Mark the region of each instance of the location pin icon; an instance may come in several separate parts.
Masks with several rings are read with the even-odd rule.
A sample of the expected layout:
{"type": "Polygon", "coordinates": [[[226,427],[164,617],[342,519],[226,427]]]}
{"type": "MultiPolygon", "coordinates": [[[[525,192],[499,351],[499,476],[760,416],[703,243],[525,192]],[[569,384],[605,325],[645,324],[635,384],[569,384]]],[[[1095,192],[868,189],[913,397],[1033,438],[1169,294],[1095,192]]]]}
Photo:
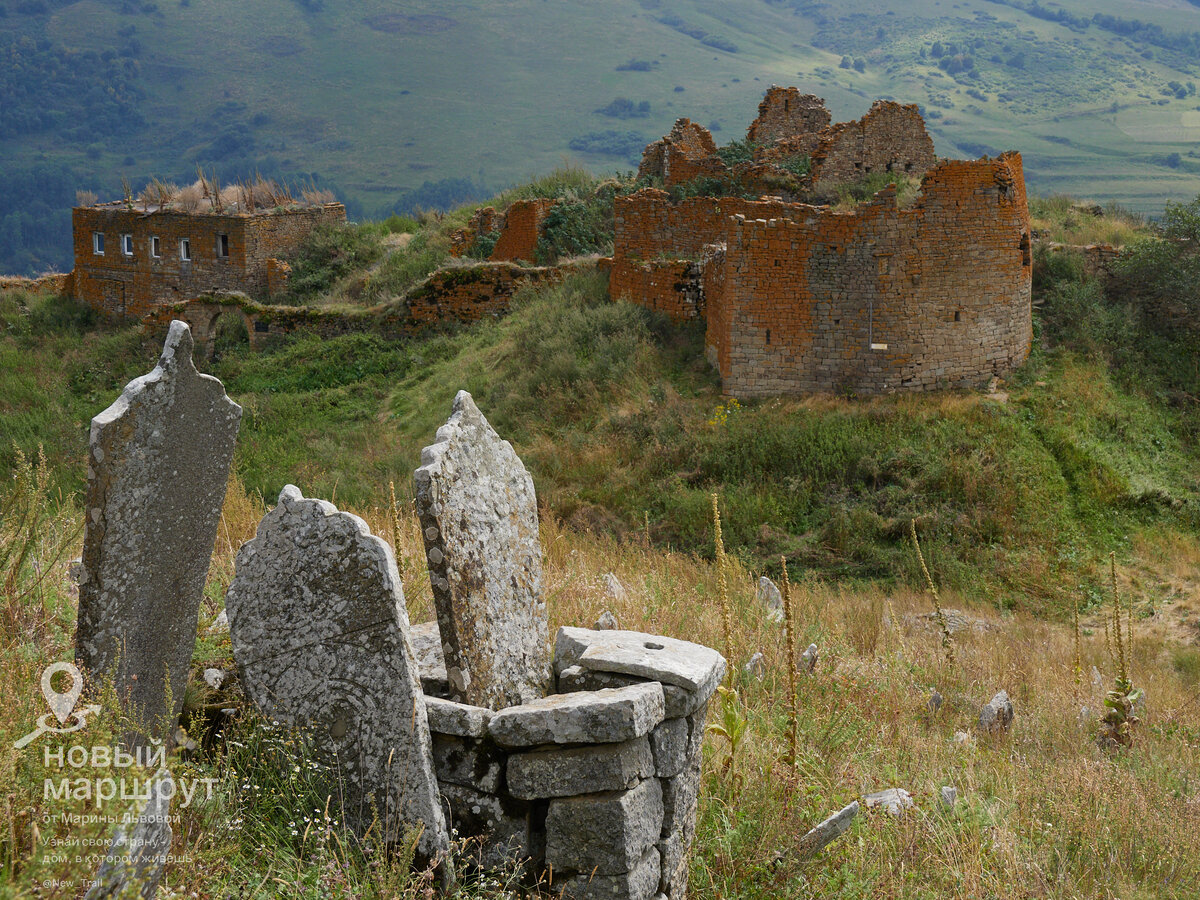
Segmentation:
{"type": "Polygon", "coordinates": [[[82,691],[83,679],[80,670],[73,664],[66,662],[57,662],[47,667],[42,674],[41,685],[43,693],[51,710],[61,724],[65,724],[66,719],[71,715],[82,691]],[[65,672],[72,678],[72,684],[66,692],[55,691],[52,684],[52,678],[60,672],[65,672]]]}

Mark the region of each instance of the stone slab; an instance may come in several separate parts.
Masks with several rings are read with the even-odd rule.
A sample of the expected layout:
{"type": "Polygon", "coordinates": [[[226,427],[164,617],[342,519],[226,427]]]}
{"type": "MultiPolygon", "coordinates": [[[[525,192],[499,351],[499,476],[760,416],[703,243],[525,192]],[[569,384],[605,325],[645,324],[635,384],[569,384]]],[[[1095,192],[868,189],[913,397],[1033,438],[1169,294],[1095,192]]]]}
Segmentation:
{"type": "Polygon", "coordinates": [[[546,744],[579,744],[624,742],[648,734],[664,717],[664,703],[661,685],[651,681],[622,688],[554,695],[494,713],[488,730],[497,743],[507,747],[531,747],[546,744]]]}
{"type": "Polygon", "coordinates": [[[680,775],[689,759],[690,734],[689,724],[686,718],[666,719],[650,733],[650,741],[655,767],[655,774],[659,777],[668,778],[680,775]]]}
{"type": "Polygon", "coordinates": [[[451,820],[460,836],[482,836],[484,840],[482,862],[486,868],[506,868],[515,863],[524,863],[537,856],[532,846],[534,838],[530,830],[530,804],[507,797],[494,795],[461,785],[446,783],[441,786],[442,795],[449,807],[451,820]]]}
{"type": "Polygon", "coordinates": [[[701,760],[693,759],[681,774],[675,777],[661,780],[664,811],[662,827],[664,836],[682,828],[687,819],[694,816],[697,808],[701,781],[701,760]]]}
{"type": "Polygon", "coordinates": [[[859,801],[854,801],[837,813],[831,816],[806,833],[799,841],[797,847],[797,853],[801,859],[806,859],[814,855],[846,831],[859,812],[860,806],[859,801]]]}
{"type": "Polygon", "coordinates": [[[724,658],[714,650],[691,642],[633,631],[600,631],[561,627],[556,640],[555,667],[559,670],[573,664],[592,670],[637,676],[679,686],[707,698],[716,688],[724,674],[726,666],[724,658]]]}
{"type": "Polygon", "coordinates": [[[148,798],[129,827],[119,827],[109,845],[106,855],[84,900],[104,900],[108,898],[150,900],[154,897],[168,861],[173,835],[170,823],[170,805],[175,792],[175,784],[168,770],[162,769],[149,781],[148,798]]]}
{"type": "Polygon", "coordinates": [[[688,856],[694,838],[696,827],[696,815],[690,815],[683,818],[678,828],[661,838],[656,846],[659,850],[661,862],[661,875],[659,891],[673,898],[680,898],[685,895],[688,882],[688,856]]]}
{"type": "Polygon", "coordinates": [[[476,406],[470,394],[461,390],[455,398],[451,418],[438,430],[436,442],[422,450],[421,465],[415,472],[415,493],[452,699],[497,710],[544,697],[552,691],[546,607],[542,595],[542,570],[535,491],[532,479],[509,443],[498,436],[476,406]]]}
{"type": "Polygon", "coordinates": [[[427,696],[447,697],[449,693],[449,684],[441,642],[440,633],[436,620],[410,626],[410,639],[417,661],[423,690],[427,696]]]}
{"type": "Polygon", "coordinates": [[[434,733],[432,737],[432,752],[435,774],[440,785],[451,783],[473,788],[485,793],[498,794],[504,786],[505,754],[489,740],[481,740],[434,733]]]}
{"type": "Polygon", "coordinates": [[[88,454],[88,481],[75,648],[75,663],[93,675],[112,678],[119,696],[134,720],[152,733],[169,733],[182,708],[198,626],[199,608],[217,532],[242,409],[228,398],[219,379],[198,373],[192,361],[193,338],[185,322],[173,321],[156,368],[128,384],[118,399],[92,420],[88,454]],[[166,706],[168,679],[172,704],[166,706]]]}
{"type": "Polygon", "coordinates": [[[487,734],[492,712],[486,708],[471,706],[442,698],[425,696],[425,700],[430,730],[436,733],[466,737],[482,737],[487,734]]]}
{"type": "MultiPolygon", "coordinates": [[[[577,665],[564,668],[558,675],[558,692],[565,693],[621,687],[647,682],[647,679],[614,673],[594,671],[577,665]]],[[[676,718],[690,715],[706,702],[704,698],[694,692],[688,691],[676,685],[663,684],[666,718],[676,718]]]]}
{"type": "Polygon", "coordinates": [[[654,762],[649,741],[643,736],[628,742],[562,749],[550,749],[510,755],[507,770],[509,791],[513,796],[524,799],[556,798],[608,791],[618,791],[632,789],[644,778],[654,775],[654,762]]]}
{"type": "Polygon", "coordinates": [[[647,852],[659,839],[663,814],[662,789],[658,779],[650,778],[630,790],[551,800],[546,819],[546,862],[555,872],[606,875],[622,874],[635,870],[647,852]]]}
{"type": "Polygon", "coordinates": [[[434,775],[426,708],[408,635],[408,618],[400,579],[390,546],[370,532],[365,522],[325,501],[305,498],[290,484],[281,491],[278,505],[264,516],[255,537],[237,552],[235,575],[226,597],[234,656],[247,694],[268,718],[309,731],[316,753],[336,769],[346,792],[347,820],[361,832],[376,816],[388,825],[387,839],[397,839],[406,826],[424,826],[418,850],[426,859],[449,849],[448,837],[434,775]]]}
{"type": "Polygon", "coordinates": [[[556,879],[551,888],[564,900],[650,900],[655,896],[660,878],[660,861],[657,848],[651,848],[633,870],[626,874],[606,876],[602,875],[581,875],[560,881],[556,879]]]}

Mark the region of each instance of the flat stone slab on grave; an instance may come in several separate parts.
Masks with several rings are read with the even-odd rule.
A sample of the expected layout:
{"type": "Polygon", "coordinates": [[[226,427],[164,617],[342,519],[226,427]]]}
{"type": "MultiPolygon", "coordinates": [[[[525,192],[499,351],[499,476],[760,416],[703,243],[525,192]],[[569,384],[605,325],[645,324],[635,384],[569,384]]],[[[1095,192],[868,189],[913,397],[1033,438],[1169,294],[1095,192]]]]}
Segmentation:
{"type": "Polygon", "coordinates": [[[192,361],[193,338],[185,322],[173,321],[156,368],[128,384],[119,398],[91,421],[85,525],[75,646],[75,662],[93,675],[113,677],[118,695],[135,719],[153,733],[173,724],[182,708],[198,625],[199,606],[215,541],[242,410],[228,398],[219,379],[198,373],[192,361]],[[172,707],[165,705],[168,672],[172,707]]]}
{"type": "MultiPolygon", "coordinates": [[[[645,682],[648,679],[614,673],[593,671],[576,665],[565,668],[558,674],[558,692],[565,693],[622,687],[645,682]]],[[[662,684],[665,701],[665,718],[671,719],[690,715],[700,708],[707,700],[705,696],[688,691],[676,685],[662,684]]]]}
{"type": "Polygon", "coordinates": [[[494,714],[488,727],[495,742],[507,747],[530,747],[547,744],[616,743],[644,736],[663,720],[665,707],[661,685],[653,681],[622,688],[555,695],[503,710],[494,714]]]}
{"type": "Polygon", "coordinates": [[[254,539],[243,545],[236,558],[236,573],[226,598],[234,655],[247,693],[263,713],[277,721],[309,730],[316,753],[335,769],[340,784],[345,785],[347,819],[361,834],[377,814],[389,841],[402,837],[406,826],[423,827],[418,854],[428,860],[450,848],[433,766],[426,708],[407,631],[408,620],[401,582],[390,546],[371,534],[365,522],[323,500],[306,499],[290,484],[281,491],[278,505],[263,518],[254,539]]]}
{"type": "Polygon", "coordinates": [[[470,394],[461,390],[455,398],[451,418],[438,430],[436,442],[422,450],[422,466],[415,471],[415,493],[452,699],[498,710],[547,696],[554,688],[549,659],[547,614],[542,594],[542,571],[535,492],[532,479],[510,444],[500,438],[476,406],[470,394]]]}
{"type": "Polygon", "coordinates": [[[717,651],[691,642],[633,631],[608,630],[604,631],[567,627],[559,628],[556,640],[555,666],[558,672],[574,664],[592,670],[636,676],[678,686],[707,697],[715,690],[725,672],[726,662],[717,651]]]}

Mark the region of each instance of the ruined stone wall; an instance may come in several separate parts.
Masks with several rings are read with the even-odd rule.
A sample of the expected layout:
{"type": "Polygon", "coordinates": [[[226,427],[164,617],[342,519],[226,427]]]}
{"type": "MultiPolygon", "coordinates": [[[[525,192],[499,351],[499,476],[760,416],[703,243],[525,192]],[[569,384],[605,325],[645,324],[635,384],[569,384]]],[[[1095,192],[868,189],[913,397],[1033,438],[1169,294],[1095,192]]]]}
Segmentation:
{"type": "Polygon", "coordinates": [[[676,322],[697,317],[699,310],[696,304],[679,294],[690,264],[701,259],[707,245],[723,241],[729,216],[740,214],[755,218],[771,218],[787,215],[797,206],[779,201],[749,201],[738,198],[692,198],[675,203],[665,191],[646,189],[629,196],[616,198],[614,206],[614,251],[610,279],[610,293],[615,298],[626,298],[635,303],[665,312],[676,322]]]}
{"type": "Polygon", "coordinates": [[[910,209],[897,209],[893,191],[881,192],[876,200],[845,214],[799,207],[791,217],[728,219],[724,292],[708,299],[710,352],[719,359],[725,392],[742,397],[833,391],[868,393],[976,385],[1023,362],[1032,338],[1029,222],[1020,156],[1014,153],[994,160],[941,162],[925,179],[922,198],[910,209]]]}
{"type": "Polygon", "coordinates": [[[679,118],[668,135],[646,147],[638,171],[638,178],[661,177],[667,187],[683,184],[699,177],[716,175],[726,171],[726,164],[717,154],[716,144],[708,130],[686,118],[679,118]]]}
{"type": "MultiPolygon", "coordinates": [[[[811,94],[801,94],[797,88],[772,86],[766,93],[759,106],[758,116],[747,129],[747,140],[751,143],[768,146],[781,139],[811,138],[815,147],[815,137],[831,123],[831,114],[824,104],[824,100],[811,94]]],[[[796,149],[791,152],[808,152],[807,142],[802,140],[795,143],[796,149]]]]}
{"type": "Polygon", "coordinates": [[[557,202],[553,199],[540,198],[536,199],[514,201],[506,210],[503,228],[489,258],[493,261],[510,261],[519,260],[531,262],[536,261],[536,252],[541,233],[541,227],[549,211],[557,202]]]}
{"type": "Polygon", "coordinates": [[[469,324],[507,314],[514,294],[524,285],[594,268],[595,261],[583,260],[566,267],[521,267],[510,263],[484,264],[438,270],[397,304],[346,311],[307,307],[276,306],[258,303],[241,293],[207,294],[181,302],[154,307],[142,320],[146,328],[166,330],[173,318],[189,323],[200,355],[210,356],[219,316],[232,311],[243,316],[252,349],[261,349],[272,341],[297,331],[306,331],[328,338],[354,333],[375,333],[391,341],[406,338],[444,322],[469,324]]]}
{"type": "Polygon", "coordinates": [[[831,126],[821,135],[819,145],[812,151],[811,172],[812,189],[819,195],[829,194],[837,185],[858,180],[866,175],[877,172],[895,172],[920,176],[937,162],[934,147],[916,105],[901,105],[891,101],[877,101],[861,120],[831,126]]]}
{"type": "Polygon", "coordinates": [[[173,212],[144,212],[119,206],[74,208],[73,217],[75,270],[73,290],[76,298],[109,315],[142,317],[159,307],[213,290],[235,290],[262,297],[268,294],[268,260],[293,253],[318,223],[345,221],[344,206],[334,203],[319,207],[264,213],[257,215],[208,215],[173,212]],[[127,256],[122,251],[121,237],[125,234],[133,235],[133,253],[127,256]],[[104,235],[104,254],[94,252],[93,235],[98,232],[104,235]],[[228,236],[228,256],[218,256],[218,235],[228,236]],[[191,260],[182,259],[180,247],[183,239],[189,240],[191,260]],[[154,258],[151,249],[153,237],[159,238],[160,255],[154,258]]]}

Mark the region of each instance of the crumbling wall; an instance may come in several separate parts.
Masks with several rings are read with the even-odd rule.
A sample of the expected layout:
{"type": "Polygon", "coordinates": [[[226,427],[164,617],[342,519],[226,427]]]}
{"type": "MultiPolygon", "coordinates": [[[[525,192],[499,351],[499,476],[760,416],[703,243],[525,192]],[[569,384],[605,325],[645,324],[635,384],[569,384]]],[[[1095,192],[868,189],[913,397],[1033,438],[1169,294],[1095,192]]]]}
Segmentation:
{"type": "Polygon", "coordinates": [[[508,313],[513,296],[522,286],[586,270],[596,264],[589,259],[564,267],[523,267],[508,263],[484,263],[438,270],[397,303],[348,311],[308,307],[277,306],[258,303],[241,293],[210,293],[185,301],[155,307],[142,319],[145,328],[166,330],[173,318],[188,322],[201,356],[211,355],[217,320],[224,313],[237,310],[245,320],[251,349],[260,349],[270,342],[297,331],[307,331],[328,338],[350,333],[374,333],[390,340],[406,338],[444,322],[472,324],[486,318],[496,318],[508,313]]]}
{"type": "Polygon", "coordinates": [[[213,290],[241,291],[256,296],[269,295],[269,260],[293,254],[307,235],[319,224],[345,221],[345,208],[338,202],[318,207],[262,213],[254,216],[194,214],[166,211],[148,213],[119,206],[79,207],[72,211],[75,266],[73,296],[110,316],[143,317],[161,305],[174,303],[213,290]],[[127,256],[122,251],[121,239],[124,234],[132,235],[133,253],[127,256]],[[94,252],[94,233],[104,234],[104,254],[94,252]],[[218,252],[218,235],[228,238],[228,254],[222,257],[218,252]],[[190,242],[190,260],[182,259],[180,245],[185,238],[190,242]],[[159,257],[152,256],[151,240],[159,238],[159,257]]]}
{"type": "Polygon", "coordinates": [[[750,125],[747,132],[747,141],[765,148],[770,147],[780,140],[787,139],[789,143],[788,154],[810,152],[816,146],[817,136],[831,123],[831,114],[825,106],[823,99],[811,94],[801,94],[797,88],[772,86],[766,93],[759,106],[758,116],[750,125]]]}
{"type": "Polygon", "coordinates": [[[820,141],[811,154],[811,181],[813,191],[818,195],[827,195],[839,184],[856,181],[869,174],[877,172],[892,172],[920,176],[937,162],[933,143],[926,130],[917,106],[880,100],[876,102],[861,120],[831,126],[820,137],[820,141]]]}
{"type": "Polygon", "coordinates": [[[680,286],[688,283],[691,264],[701,259],[708,245],[723,241],[728,217],[738,214],[768,218],[786,215],[797,205],[776,201],[749,201],[738,198],[699,197],[673,202],[665,191],[645,189],[632,195],[616,198],[614,204],[614,251],[610,277],[610,293],[615,299],[624,298],[644,306],[665,312],[676,322],[694,318],[700,313],[695,303],[682,296],[680,286]]]}
{"type": "Polygon", "coordinates": [[[647,146],[638,170],[639,178],[660,177],[667,187],[685,183],[699,177],[718,175],[726,171],[726,165],[717,154],[717,148],[711,134],[708,130],[686,118],[680,118],[675,123],[670,133],[662,139],[647,146]]]}
{"type": "Polygon", "coordinates": [[[847,213],[800,208],[790,217],[727,220],[724,292],[718,298],[708,297],[710,353],[719,359],[725,392],[742,397],[833,391],[868,393],[975,385],[1019,365],[1028,355],[1032,335],[1029,221],[1020,156],[1012,152],[994,160],[942,162],[925,177],[922,198],[910,209],[898,209],[892,189],[880,193],[874,201],[847,213]]]}
{"type": "Polygon", "coordinates": [[[480,237],[496,231],[500,232],[489,256],[490,261],[536,261],[536,251],[543,223],[549,211],[558,202],[550,197],[515,201],[499,216],[493,207],[483,207],[477,210],[464,228],[457,229],[450,234],[451,256],[462,257],[468,253],[480,237]]]}

